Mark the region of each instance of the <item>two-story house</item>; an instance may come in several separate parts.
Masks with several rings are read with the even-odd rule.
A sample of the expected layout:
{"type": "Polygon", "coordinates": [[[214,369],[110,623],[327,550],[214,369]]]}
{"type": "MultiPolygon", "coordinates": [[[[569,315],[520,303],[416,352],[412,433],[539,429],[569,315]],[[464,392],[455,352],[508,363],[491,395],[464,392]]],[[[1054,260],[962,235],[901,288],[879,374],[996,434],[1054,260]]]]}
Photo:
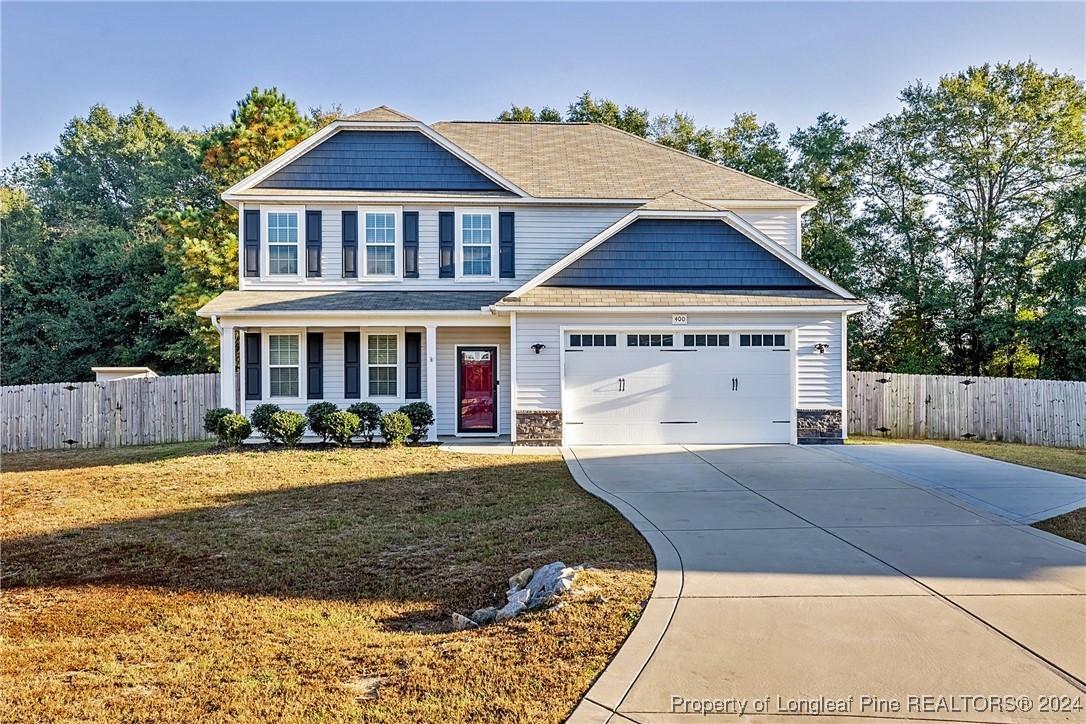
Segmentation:
{"type": "Polygon", "coordinates": [[[865,304],[801,260],[801,215],[816,202],[810,197],[603,125],[567,123],[444,122],[427,125],[384,106],[336,121],[222,194],[239,212],[240,290],[224,293],[200,310],[221,333],[222,405],[246,414],[265,401],[298,411],[323,399],[344,407],[368,399],[389,410],[414,399],[428,401],[438,419],[431,436],[507,436],[519,444],[822,442],[843,440],[847,317],[865,304]]]}

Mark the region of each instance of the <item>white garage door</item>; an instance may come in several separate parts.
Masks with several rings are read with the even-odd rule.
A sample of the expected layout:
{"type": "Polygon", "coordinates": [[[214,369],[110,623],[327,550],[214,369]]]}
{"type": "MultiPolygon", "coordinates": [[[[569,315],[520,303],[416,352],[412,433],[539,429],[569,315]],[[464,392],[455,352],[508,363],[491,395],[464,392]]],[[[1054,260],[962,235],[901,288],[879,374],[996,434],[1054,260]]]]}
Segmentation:
{"type": "Polygon", "coordinates": [[[792,386],[790,334],[759,330],[653,333],[629,332],[566,333],[563,409],[565,444],[785,443],[792,438],[792,386]]]}

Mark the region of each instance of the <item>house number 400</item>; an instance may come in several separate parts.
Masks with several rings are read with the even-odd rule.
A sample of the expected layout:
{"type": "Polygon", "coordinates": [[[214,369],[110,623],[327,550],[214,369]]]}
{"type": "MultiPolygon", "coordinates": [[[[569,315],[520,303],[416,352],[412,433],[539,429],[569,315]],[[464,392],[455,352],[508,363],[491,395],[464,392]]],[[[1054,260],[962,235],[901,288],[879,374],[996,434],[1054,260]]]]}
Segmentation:
{"type": "Polygon", "coordinates": [[[688,323],[688,316],[685,314],[673,314],[672,319],[672,324],[677,325],[684,325],[688,323]]]}

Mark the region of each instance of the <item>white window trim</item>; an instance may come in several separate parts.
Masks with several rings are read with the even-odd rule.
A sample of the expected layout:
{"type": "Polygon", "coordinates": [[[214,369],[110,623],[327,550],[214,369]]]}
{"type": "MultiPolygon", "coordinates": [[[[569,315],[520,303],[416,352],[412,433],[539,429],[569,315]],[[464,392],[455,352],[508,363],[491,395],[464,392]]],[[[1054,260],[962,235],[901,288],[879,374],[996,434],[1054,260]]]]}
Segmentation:
{"type": "Polygon", "coordinates": [[[305,400],[306,389],[305,391],[306,380],[305,376],[306,362],[306,346],[303,341],[305,334],[305,330],[298,328],[278,328],[266,330],[262,336],[262,353],[263,357],[262,370],[262,395],[263,401],[300,401],[305,400]],[[270,336],[295,336],[298,340],[299,350],[298,361],[298,396],[271,396],[271,391],[270,336]]]}
{"type": "Polygon", "coordinates": [[[499,217],[497,208],[473,208],[457,207],[455,211],[455,272],[454,276],[457,281],[471,282],[476,281],[497,281],[500,262],[498,258],[499,242],[498,244],[499,228],[498,223],[499,217]],[[491,219],[490,267],[491,271],[490,275],[463,275],[463,219],[463,215],[489,215],[491,219]]]}
{"type": "Polygon", "coordinates": [[[305,248],[306,220],[304,206],[261,206],[261,270],[263,279],[280,280],[296,280],[300,281],[304,279],[304,266],[306,262],[305,248]],[[291,213],[296,214],[298,222],[297,257],[297,274],[273,274],[270,270],[270,241],[268,227],[268,217],[270,213],[291,213]]]}
{"type": "Polygon", "coordinates": [[[405,328],[369,328],[362,330],[362,354],[365,358],[362,365],[363,371],[362,379],[363,393],[362,399],[378,403],[405,403],[405,376],[404,372],[405,360],[405,328]],[[369,391],[369,370],[371,366],[369,362],[368,353],[369,339],[373,336],[395,336],[397,340],[397,357],[395,365],[396,369],[397,389],[395,396],[379,395],[371,395],[369,391]]]}
{"type": "Polygon", "coordinates": [[[358,207],[358,270],[357,281],[362,282],[374,282],[403,281],[403,207],[358,207]],[[375,214],[392,214],[394,218],[395,238],[393,275],[372,275],[367,273],[368,265],[368,246],[366,240],[366,213],[375,214]]]}

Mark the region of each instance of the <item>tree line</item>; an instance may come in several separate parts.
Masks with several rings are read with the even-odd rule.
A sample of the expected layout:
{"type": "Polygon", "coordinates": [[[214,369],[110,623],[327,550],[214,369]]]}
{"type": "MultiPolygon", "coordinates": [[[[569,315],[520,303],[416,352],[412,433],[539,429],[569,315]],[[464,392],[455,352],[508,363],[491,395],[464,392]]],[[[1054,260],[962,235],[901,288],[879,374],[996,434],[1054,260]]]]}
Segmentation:
{"type": "MultiPolygon", "coordinates": [[[[496,118],[507,122],[600,122],[814,196],[819,205],[804,215],[803,256],[809,263],[871,303],[869,311],[850,319],[850,368],[896,372],[1086,379],[1086,92],[1078,79],[1028,63],[977,66],[901,90],[899,111],[863,128],[851,129],[843,117],[827,113],[787,136],[752,113],[737,114],[723,127],[701,126],[687,113],[658,114],[583,93],[562,111],[513,105],[496,118]]],[[[100,106],[68,123],[54,151],[22,159],[0,176],[0,293],[3,297],[0,337],[4,384],[86,379],[91,365],[147,365],[166,373],[210,371],[217,366],[217,337],[194,310],[237,282],[237,214],[217,194],[341,115],[341,108],[300,110],[279,91],[254,89],[237,103],[229,121],[203,131],[173,128],[142,104],[119,116],[100,106]]]]}

